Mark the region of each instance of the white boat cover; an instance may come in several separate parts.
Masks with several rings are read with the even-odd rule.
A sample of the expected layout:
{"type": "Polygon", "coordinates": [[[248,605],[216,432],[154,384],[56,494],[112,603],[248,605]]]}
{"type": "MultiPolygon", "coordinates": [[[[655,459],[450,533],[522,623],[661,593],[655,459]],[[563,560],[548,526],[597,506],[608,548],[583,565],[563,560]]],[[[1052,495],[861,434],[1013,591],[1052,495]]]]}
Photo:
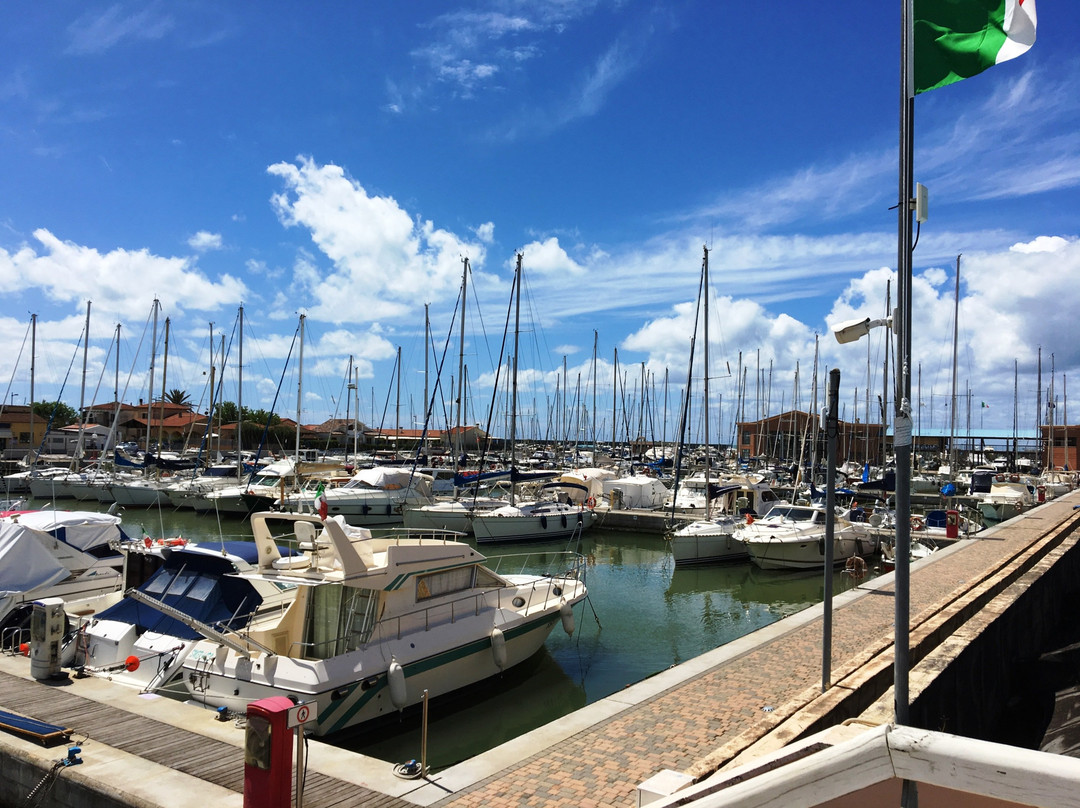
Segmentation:
{"type": "Polygon", "coordinates": [[[88,511],[70,511],[44,510],[23,513],[10,517],[4,521],[12,521],[35,530],[47,533],[81,551],[85,551],[112,541],[126,538],[121,526],[121,517],[111,514],[88,511]]]}
{"type": "Polygon", "coordinates": [[[68,571],[47,548],[45,543],[54,540],[48,534],[5,519],[0,525],[0,595],[17,594],[55,583],[67,577],[68,571]]]}
{"type": "Polygon", "coordinates": [[[395,490],[410,487],[421,489],[430,488],[431,476],[408,468],[392,467],[375,467],[357,471],[352,477],[350,482],[358,482],[376,488],[387,490],[395,490]]]}

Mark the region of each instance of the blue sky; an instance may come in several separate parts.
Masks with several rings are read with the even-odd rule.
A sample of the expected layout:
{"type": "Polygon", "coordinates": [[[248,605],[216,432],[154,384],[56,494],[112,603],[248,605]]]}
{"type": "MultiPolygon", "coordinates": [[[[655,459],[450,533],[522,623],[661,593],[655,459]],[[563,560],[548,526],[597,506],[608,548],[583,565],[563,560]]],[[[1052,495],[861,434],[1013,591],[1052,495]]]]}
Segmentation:
{"type": "MultiPolygon", "coordinates": [[[[6,3],[0,10],[0,337],[0,385],[17,404],[29,396],[29,319],[37,313],[36,398],[113,400],[116,325],[121,326],[119,388],[128,402],[148,396],[149,316],[154,296],[162,302],[154,395],[161,393],[163,318],[171,318],[167,384],[206,406],[212,343],[234,339],[224,370],[225,399],[238,399],[235,321],[244,305],[243,404],[277,411],[296,416],[298,348],[283,371],[300,314],[306,314],[302,422],[344,416],[349,355],[357,363],[361,420],[412,425],[423,411],[425,303],[439,355],[451,327],[465,255],[471,261],[466,357],[470,423],[486,421],[516,252],[524,252],[526,338],[518,360],[523,403],[534,432],[546,432],[557,388],[592,411],[594,333],[598,429],[610,435],[614,351],[618,349],[621,396],[637,400],[644,366],[655,411],[673,414],[685,378],[703,244],[710,246],[713,418],[731,424],[740,356],[747,375],[744,415],[810,406],[816,342],[820,385],[830,367],[842,368],[841,415],[861,418],[881,393],[885,329],[855,345],[837,346],[828,327],[858,316],[884,316],[888,280],[895,305],[899,3],[777,3],[477,0],[466,3],[6,3]],[[85,391],[80,343],[88,300],[92,305],[85,391]],[[401,347],[400,399],[393,365],[401,347]]],[[[1012,428],[1014,409],[1022,429],[1036,424],[1037,356],[1041,347],[1043,408],[1052,384],[1061,424],[1069,376],[1080,366],[1076,312],[1080,310],[1080,7],[1063,0],[1040,0],[1038,40],[1031,52],[973,78],[917,97],[915,176],[930,190],[930,212],[914,254],[913,351],[924,426],[943,427],[949,414],[955,259],[962,252],[959,367],[960,425],[1012,428]]],[[[442,384],[458,374],[455,336],[442,384]]]]}

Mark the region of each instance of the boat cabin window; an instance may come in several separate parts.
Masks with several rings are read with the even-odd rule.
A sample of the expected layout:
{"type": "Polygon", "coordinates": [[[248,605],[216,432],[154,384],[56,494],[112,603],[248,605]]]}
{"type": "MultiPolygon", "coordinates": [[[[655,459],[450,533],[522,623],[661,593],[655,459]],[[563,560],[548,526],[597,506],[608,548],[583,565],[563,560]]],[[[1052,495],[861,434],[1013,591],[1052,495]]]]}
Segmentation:
{"type": "Polygon", "coordinates": [[[470,565],[418,576],[416,583],[416,601],[421,601],[453,593],[467,590],[473,587],[477,565],[470,565]]]}
{"type": "Polygon", "coordinates": [[[311,588],[310,596],[311,600],[306,619],[304,655],[309,658],[326,659],[362,647],[370,637],[376,620],[376,611],[379,599],[379,591],[345,586],[317,586],[311,588]]]}

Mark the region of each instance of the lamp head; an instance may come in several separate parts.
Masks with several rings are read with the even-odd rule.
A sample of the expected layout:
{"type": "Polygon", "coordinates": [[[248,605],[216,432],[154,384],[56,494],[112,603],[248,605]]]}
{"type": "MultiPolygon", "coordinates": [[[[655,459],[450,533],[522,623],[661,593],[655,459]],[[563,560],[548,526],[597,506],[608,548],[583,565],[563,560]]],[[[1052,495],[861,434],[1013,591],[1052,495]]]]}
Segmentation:
{"type": "Polygon", "coordinates": [[[837,341],[841,344],[845,344],[856,341],[867,334],[868,334],[871,326],[871,319],[868,317],[862,319],[846,322],[832,328],[837,341]]]}

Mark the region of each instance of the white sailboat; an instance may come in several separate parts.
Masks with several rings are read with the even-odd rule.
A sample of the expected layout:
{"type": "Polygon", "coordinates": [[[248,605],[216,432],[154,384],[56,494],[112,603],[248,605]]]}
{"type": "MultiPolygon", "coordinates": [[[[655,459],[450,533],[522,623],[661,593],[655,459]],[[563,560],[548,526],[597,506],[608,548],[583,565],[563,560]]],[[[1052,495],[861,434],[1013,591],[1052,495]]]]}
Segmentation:
{"type": "MultiPolygon", "coordinates": [[[[478,543],[524,541],[564,541],[594,525],[597,516],[593,509],[559,500],[536,500],[520,502],[516,498],[516,489],[512,487],[508,504],[490,511],[474,512],[472,516],[473,533],[478,543]]],[[[511,386],[510,439],[510,458],[513,467],[516,452],[518,343],[520,327],[520,306],[522,275],[522,254],[518,252],[515,273],[515,316],[514,347],[511,386]]],[[[511,482],[516,483],[521,478],[515,467],[511,469],[511,482]]]]}
{"type": "MultiPolygon", "coordinates": [[[[708,310],[709,278],[708,248],[704,248],[702,270],[701,291],[704,325],[704,411],[706,456],[700,496],[704,517],[674,530],[669,539],[676,566],[744,560],[750,556],[746,544],[734,537],[734,532],[746,513],[756,513],[755,507],[764,506],[763,511],[779,499],[763,478],[737,477],[715,484],[711,478],[711,459],[709,449],[709,324],[708,310]]],[[[678,501],[672,504],[678,510],[678,501]]]]}

